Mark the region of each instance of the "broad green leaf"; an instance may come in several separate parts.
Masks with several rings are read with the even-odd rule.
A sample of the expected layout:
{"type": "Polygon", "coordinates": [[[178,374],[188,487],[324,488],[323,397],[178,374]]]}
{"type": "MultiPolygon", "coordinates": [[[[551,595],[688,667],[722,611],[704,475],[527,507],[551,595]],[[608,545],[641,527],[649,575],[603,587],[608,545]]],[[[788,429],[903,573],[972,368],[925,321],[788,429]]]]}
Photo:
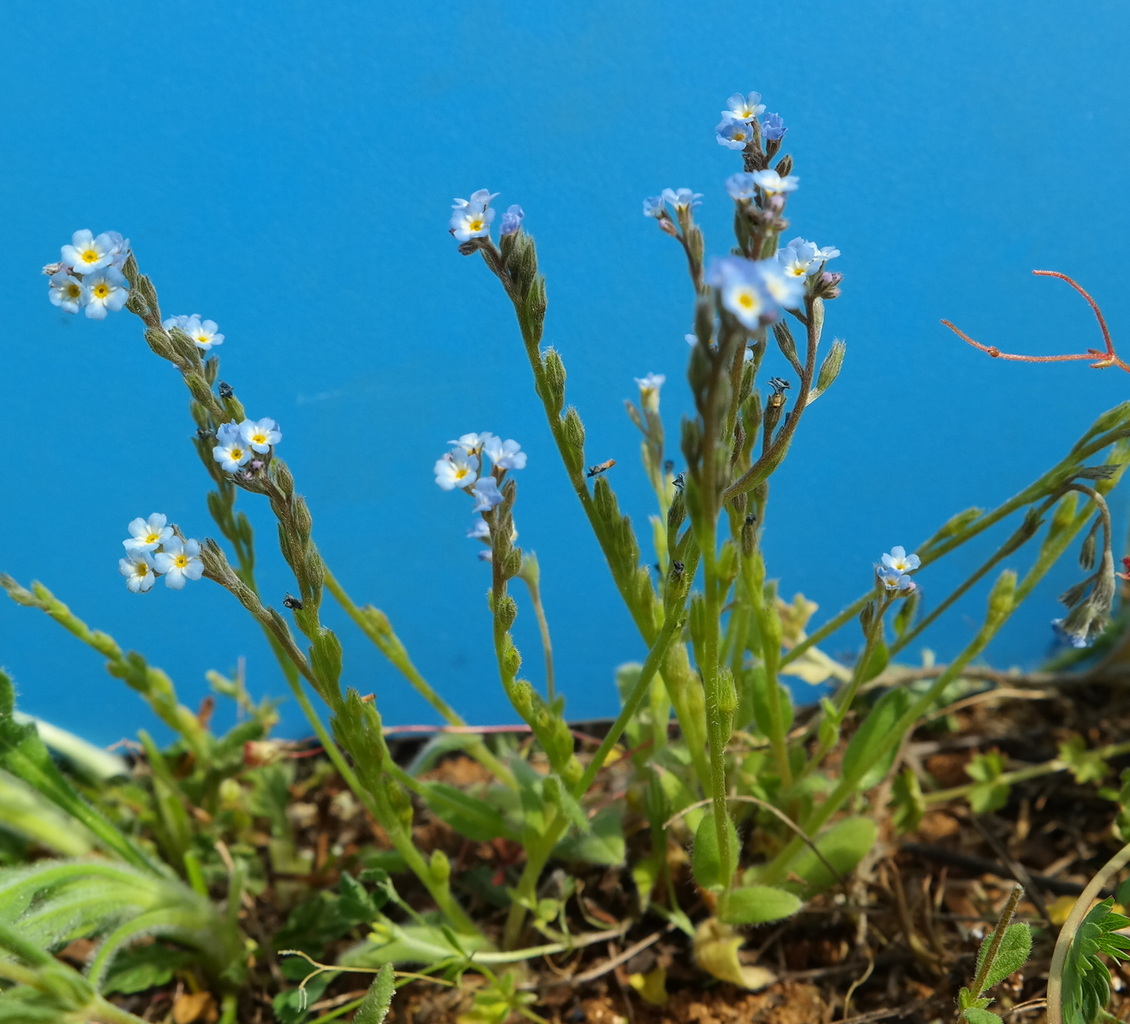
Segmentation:
{"type": "Polygon", "coordinates": [[[884,641],[880,641],[875,647],[862,671],[863,681],[867,682],[879,676],[889,663],[890,659],[890,649],[884,641]]]}
{"type": "Polygon", "coordinates": [[[731,890],[720,903],[720,918],[724,923],[733,925],[758,924],[780,920],[796,913],[803,904],[800,898],[791,892],[764,885],[753,885],[731,890]]]}
{"type": "MultiPolygon", "coordinates": [[[[848,876],[863,858],[875,845],[878,835],[878,827],[873,819],[861,817],[851,817],[839,821],[817,839],[816,845],[825,860],[842,877],[848,876]]],[[[807,845],[792,861],[790,872],[804,881],[804,892],[812,893],[824,890],[838,883],[838,879],[807,845]]]]}
{"type": "Polygon", "coordinates": [[[624,838],[622,813],[619,808],[609,807],[601,811],[592,819],[586,832],[569,834],[555,847],[555,854],[564,859],[609,866],[622,866],[625,862],[626,847],[624,838]]]}
{"type": "MultiPolygon", "coordinates": [[[[1022,967],[1026,962],[1031,952],[1032,940],[1029,926],[1024,923],[1013,923],[1005,931],[993,962],[990,966],[986,977],[983,991],[995,985],[1022,967]]],[[[989,933],[982,942],[978,957],[977,968],[979,975],[983,960],[992,942],[993,933],[989,933]]]]}
{"type": "MultiPolygon", "coordinates": [[[[725,887],[729,880],[722,877],[722,867],[719,847],[718,832],[715,823],[714,812],[711,808],[703,817],[695,833],[692,855],[692,872],[695,882],[704,889],[718,891],[725,887]]],[[[732,860],[736,860],[737,842],[736,831],[731,820],[727,816],[725,824],[729,837],[732,860]]]]}
{"type": "Polygon", "coordinates": [[[851,740],[844,755],[842,776],[855,780],[856,788],[861,792],[871,788],[883,779],[895,757],[899,744],[896,738],[892,743],[892,733],[909,706],[912,697],[903,689],[896,689],[887,693],[876,702],[851,740]]]}
{"type": "Polygon", "coordinates": [[[976,1008],[970,1008],[965,1010],[961,1014],[962,1018],[970,1024],[1003,1024],[1002,1018],[998,1015],[986,1009],[976,1008]]]}

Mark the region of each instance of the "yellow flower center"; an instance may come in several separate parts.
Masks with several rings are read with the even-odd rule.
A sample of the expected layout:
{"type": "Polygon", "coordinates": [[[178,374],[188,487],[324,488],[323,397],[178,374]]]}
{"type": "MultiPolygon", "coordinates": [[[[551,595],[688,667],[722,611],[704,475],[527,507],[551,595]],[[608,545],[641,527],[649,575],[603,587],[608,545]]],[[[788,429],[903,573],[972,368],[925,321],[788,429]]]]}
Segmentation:
{"type": "Polygon", "coordinates": [[[92,264],[96,262],[101,258],[101,254],[97,250],[91,249],[87,249],[80,254],[80,258],[84,264],[92,264]]]}
{"type": "Polygon", "coordinates": [[[93,293],[96,298],[103,299],[107,298],[111,294],[111,289],[108,284],[104,282],[101,282],[93,288],[93,293]]]}

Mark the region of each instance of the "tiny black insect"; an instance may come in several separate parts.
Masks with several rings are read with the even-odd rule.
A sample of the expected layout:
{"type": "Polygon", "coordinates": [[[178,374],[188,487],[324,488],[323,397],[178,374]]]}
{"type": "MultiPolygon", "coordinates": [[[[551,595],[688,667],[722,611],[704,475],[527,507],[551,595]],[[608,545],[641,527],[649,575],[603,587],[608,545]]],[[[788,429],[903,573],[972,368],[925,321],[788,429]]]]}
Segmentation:
{"type": "Polygon", "coordinates": [[[292,610],[300,610],[304,607],[302,601],[288,593],[287,593],[282,602],[285,607],[292,610]]]}
{"type": "Polygon", "coordinates": [[[223,399],[231,398],[234,394],[233,388],[227,383],[221,380],[218,384],[218,393],[220,398],[223,399]]]}
{"type": "Polygon", "coordinates": [[[784,391],[790,389],[791,386],[789,381],[785,379],[777,377],[771,377],[768,381],[769,385],[773,388],[775,394],[783,394],[784,391]]]}

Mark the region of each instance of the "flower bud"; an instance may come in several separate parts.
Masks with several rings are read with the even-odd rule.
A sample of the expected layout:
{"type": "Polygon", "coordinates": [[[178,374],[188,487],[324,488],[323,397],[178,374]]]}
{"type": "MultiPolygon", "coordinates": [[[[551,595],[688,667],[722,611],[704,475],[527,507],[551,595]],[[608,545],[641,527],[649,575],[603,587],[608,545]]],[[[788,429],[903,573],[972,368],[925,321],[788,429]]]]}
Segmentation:
{"type": "Polygon", "coordinates": [[[560,413],[564,403],[566,371],[560,356],[554,349],[550,348],[545,353],[542,360],[543,374],[543,384],[547,389],[551,407],[555,413],[560,413]]]}
{"type": "Polygon", "coordinates": [[[445,853],[440,849],[435,849],[432,853],[429,862],[429,871],[434,881],[442,885],[446,884],[449,881],[451,873],[451,865],[449,860],[445,853]]]}
{"type": "Polygon", "coordinates": [[[585,429],[577,411],[574,407],[570,407],[566,412],[563,424],[563,432],[566,444],[563,454],[567,463],[567,468],[571,474],[579,473],[583,467],[584,459],[585,429]]]}

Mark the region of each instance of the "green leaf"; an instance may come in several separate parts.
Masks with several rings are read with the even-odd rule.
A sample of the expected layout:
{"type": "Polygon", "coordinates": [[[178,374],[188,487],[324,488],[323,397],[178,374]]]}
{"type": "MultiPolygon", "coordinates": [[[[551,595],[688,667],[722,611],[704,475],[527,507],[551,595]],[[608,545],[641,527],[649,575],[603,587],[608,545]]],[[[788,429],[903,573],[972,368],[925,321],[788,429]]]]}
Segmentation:
{"type": "MultiPolygon", "coordinates": [[[[717,831],[713,808],[703,815],[695,834],[692,856],[692,872],[695,882],[703,889],[717,891],[723,889],[730,880],[722,877],[722,869],[717,831]]],[[[727,817],[725,821],[725,827],[728,833],[731,851],[737,853],[737,837],[733,822],[727,817]]]]}
{"type": "Polygon", "coordinates": [[[791,892],[764,885],[751,885],[732,890],[720,903],[719,916],[724,923],[732,925],[757,924],[780,920],[796,913],[803,904],[801,899],[791,892]]]}
{"type": "Polygon", "coordinates": [[[103,992],[127,994],[142,992],[167,984],[178,971],[190,969],[195,958],[186,951],[174,950],[159,944],[132,946],[124,950],[116,957],[102,987],[103,992]]]}
{"type": "Polygon", "coordinates": [[[567,860],[580,861],[591,864],[610,866],[622,866],[626,859],[626,846],[623,831],[623,820],[621,811],[613,806],[602,810],[592,819],[585,833],[572,833],[559,843],[555,849],[555,855],[567,860]]]}
{"type": "Polygon", "coordinates": [[[926,807],[919,780],[912,769],[906,768],[895,777],[892,788],[892,800],[893,822],[900,835],[914,831],[921,822],[926,807]]]}
{"type": "Polygon", "coordinates": [[[970,1024],[1003,1024],[1002,1018],[998,1015],[989,1010],[978,1008],[969,1008],[961,1012],[961,1017],[970,1024]]]}
{"type": "Polygon", "coordinates": [[[1108,766],[1097,751],[1090,750],[1082,737],[1074,734],[1059,745],[1059,757],[1066,765],[1078,784],[1083,785],[1093,782],[1101,782],[1107,774],[1108,766]]]}
{"type": "Polygon", "coordinates": [[[898,748],[898,742],[890,742],[892,733],[910,705],[911,697],[904,689],[896,689],[887,693],[877,701],[851,740],[845,752],[842,773],[844,777],[854,779],[857,790],[861,792],[871,788],[882,780],[892,764],[898,748]]]}
{"type": "Polygon", "coordinates": [[[353,1020],[355,1024],[382,1024],[387,1016],[395,990],[395,975],[392,966],[386,963],[381,966],[373,982],[358,1008],[353,1020]]]}
{"type": "Polygon", "coordinates": [[[968,797],[971,808],[978,814],[987,813],[1003,807],[1008,799],[1010,788],[1007,783],[998,781],[1004,770],[1003,759],[998,751],[992,750],[974,755],[966,769],[967,774],[975,780],[975,785],[971,788],[968,797]]]}
{"type": "MultiPolygon", "coordinates": [[[[1026,962],[1031,952],[1032,940],[1029,925],[1022,923],[1014,923],[1007,927],[1002,938],[993,962],[989,968],[982,991],[992,987],[1022,967],[1026,962]]],[[[980,973],[983,960],[991,945],[994,933],[990,933],[983,940],[979,951],[976,972],[980,973]]]]}
{"type": "Polygon", "coordinates": [[[432,812],[462,836],[475,841],[482,842],[513,833],[505,819],[496,809],[479,797],[473,796],[451,785],[436,781],[420,782],[422,794],[432,812]]]}
{"type": "MultiPolygon", "coordinates": [[[[842,877],[848,876],[862,859],[875,845],[878,835],[878,827],[873,819],[862,817],[853,817],[840,820],[816,840],[816,846],[828,864],[842,877]]],[[[803,894],[809,894],[827,889],[838,883],[839,879],[807,845],[791,862],[791,873],[803,880],[803,894]]]]}

